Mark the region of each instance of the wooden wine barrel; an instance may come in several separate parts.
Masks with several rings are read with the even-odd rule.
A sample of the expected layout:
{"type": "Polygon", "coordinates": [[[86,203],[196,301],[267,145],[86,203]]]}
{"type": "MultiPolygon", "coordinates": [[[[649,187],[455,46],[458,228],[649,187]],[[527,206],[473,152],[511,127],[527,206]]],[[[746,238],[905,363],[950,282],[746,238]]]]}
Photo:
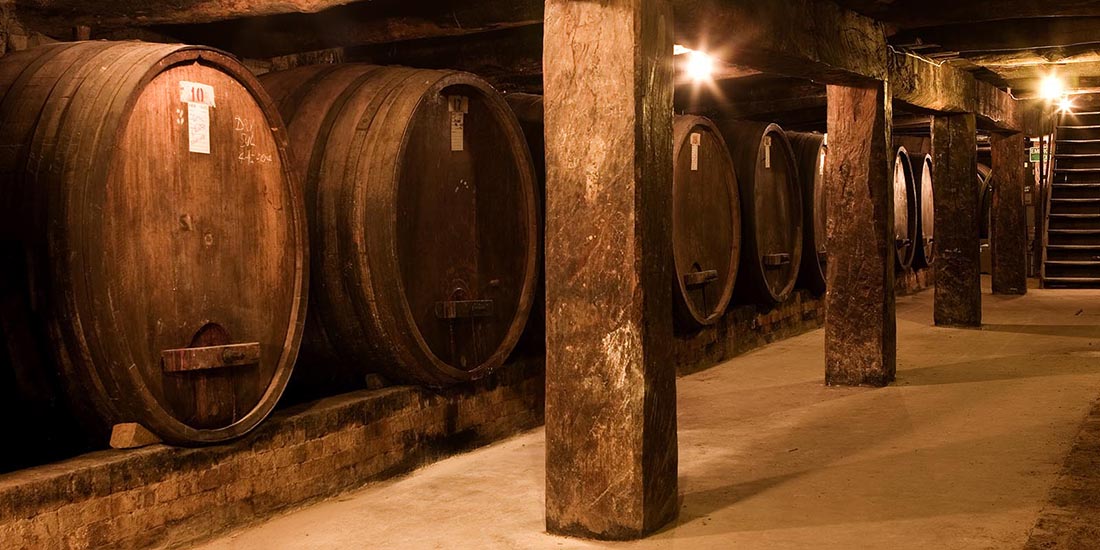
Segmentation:
{"type": "Polygon", "coordinates": [[[499,94],[480,78],[459,72],[348,64],[304,67],[262,77],[287,121],[299,168],[305,176],[313,258],[312,302],[305,343],[311,371],[336,382],[362,376],[363,369],[376,369],[398,380],[441,386],[480,378],[501,365],[515,346],[531,309],[537,277],[538,234],[536,184],[529,153],[516,117],[499,94]]]}
{"type": "Polygon", "coordinates": [[[895,157],[893,183],[894,197],[894,230],[896,249],[896,264],[898,269],[903,271],[911,269],[918,240],[918,220],[916,194],[913,170],[908,153],[904,147],[899,147],[895,157]]]}
{"type": "Polygon", "coordinates": [[[919,269],[931,266],[934,260],[934,194],[932,178],[932,157],[928,154],[917,154],[909,153],[910,161],[914,171],[914,176],[917,187],[915,194],[918,204],[916,211],[918,215],[918,244],[916,248],[913,266],[919,269]]]}
{"type": "Polygon", "coordinates": [[[980,239],[990,239],[990,234],[992,207],[992,197],[993,193],[991,176],[992,172],[992,168],[982,163],[978,163],[977,168],[977,179],[979,198],[979,235],[980,239]]]}
{"type": "Polygon", "coordinates": [[[672,244],[676,281],[681,299],[677,301],[679,317],[699,325],[714,324],[725,312],[731,299],[737,275],[741,243],[740,208],[736,173],[726,145],[719,131],[709,119],[696,116],[676,116],[673,127],[674,161],[672,205],[672,244]]]}
{"type": "MultiPolygon", "coordinates": [[[[540,223],[545,219],[546,179],[544,123],[544,107],[543,96],[524,93],[509,93],[504,97],[518,119],[528,146],[536,176],[537,213],[540,223]]],[[[516,346],[515,354],[523,354],[539,356],[545,356],[546,321],[545,298],[545,254],[544,231],[539,231],[537,281],[535,295],[526,326],[516,346]]]]}
{"type": "Polygon", "coordinates": [[[212,443],[243,435],[263,420],[274,407],[290,376],[302,331],[307,281],[306,228],[301,190],[289,164],[282,121],[254,76],[234,58],[210,48],[130,42],[75,42],[29,50],[0,59],[0,212],[4,265],[0,314],[15,375],[29,386],[47,370],[61,374],[51,381],[64,390],[74,415],[99,437],[114,423],[137,421],[165,440],[177,444],[212,443]]]}
{"type": "Polygon", "coordinates": [[[742,234],[741,260],[733,298],[739,303],[771,304],[785,301],[793,290],[800,268],[802,253],[803,218],[801,193],[793,151],[782,129],[776,124],[739,121],[727,121],[718,125],[730,149],[735,168],[741,204],[742,234]]]}
{"type": "Polygon", "coordinates": [[[803,217],[803,257],[798,282],[816,294],[821,294],[825,291],[827,254],[826,247],[825,174],[827,154],[824,134],[815,133],[786,132],[795,156],[802,193],[803,217]]]}

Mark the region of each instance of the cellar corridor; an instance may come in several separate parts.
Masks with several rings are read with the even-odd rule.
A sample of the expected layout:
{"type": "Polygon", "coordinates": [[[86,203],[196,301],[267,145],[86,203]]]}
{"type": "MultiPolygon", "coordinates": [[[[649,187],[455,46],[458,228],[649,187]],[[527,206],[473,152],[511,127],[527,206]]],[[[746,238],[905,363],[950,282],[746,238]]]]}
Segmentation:
{"type": "MultiPolygon", "coordinates": [[[[898,375],[896,384],[880,389],[822,386],[823,329],[782,341],[678,380],[681,510],[676,522],[648,539],[631,543],[600,543],[546,535],[543,515],[545,446],[543,428],[422,468],[405,477],[368,486],[208,542],[198,548],[246,550],[367,547],[382,540],[387,548],[447,548],[460,541],[469,548],[1001,548],[1038,547],[1046,515],[1072,518],[1073,499],[1051,497],[1066,494],[1064,464],[1100,391],[1100,291],[1030,289],[1026,297],[989,296],[989,277],[983,279],[983,329],[933,328],[932,292],[898,298],[898,375]]],[[[1091,547],[1088,540],[1075,540],[1079,547],[1091,547]]]]}

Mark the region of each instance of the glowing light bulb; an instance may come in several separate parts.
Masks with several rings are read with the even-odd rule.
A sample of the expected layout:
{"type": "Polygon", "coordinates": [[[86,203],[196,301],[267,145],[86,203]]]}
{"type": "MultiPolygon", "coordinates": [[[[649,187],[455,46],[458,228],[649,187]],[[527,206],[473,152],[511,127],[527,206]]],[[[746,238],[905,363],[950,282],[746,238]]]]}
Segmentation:
{"type": "Polygon", "coordinates": [[[1065,87],[1063,81],[1055,75],[1049,75],[1044,77],[1040,85],[1040,95],[1043,99],[1050,100],[1056,100],[1060,98],[1064,95],[1065,87]]]}
{"type": "Polygon", "coordinates": [[[1065,96],[1060,99],[1059,105],[1059,110],[1065,113],[1070,113],[1073,108],[1073,101],[1069,96],[1065,96]]]}
{"type": "Polygon", "coordinates": [[[686,70],[688,76],[695,81],[709,80],[712,76],[714,71],[714,61],[712,57],[702,52],[696,51],[691,51],[688,55],[686,70]]]}

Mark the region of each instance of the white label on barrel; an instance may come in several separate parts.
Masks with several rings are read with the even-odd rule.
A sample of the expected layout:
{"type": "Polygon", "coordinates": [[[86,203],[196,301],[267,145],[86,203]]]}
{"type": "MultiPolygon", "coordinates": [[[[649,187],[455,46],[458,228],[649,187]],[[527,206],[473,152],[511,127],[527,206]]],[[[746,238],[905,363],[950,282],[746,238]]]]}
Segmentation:
{"type": "Polygon", "coordinates": [[[192,104],[200,104],[215,107],[215,95],[213,86],[204,84],[186,81],[180,81],[180,100],[185,103],[192,104]]]}
{"type": "Polygon", "coordinates": [[[463,96],[449,96],[448,103],[450,114],[450,125],[451,131],[450,136],[452,152],[464,151],[464,122],[465,114],[468,113],[469,105],[468,98],[463,96]]]}
{"type": "Polygon", "coordinates": [[[195,153],[210,154],[209,106],[205,104],[193,103],[188,103],[188,119],[189,151],[195,153]]]}
{"type": "Polygon", "coordinates": [[[771,145],[771,136],[765,136],[763,140],[764,145],[765,149],[765,168],[770,169],[771,167],[771,157],[770,153],[771,145]]]}
{"type": "Polygon", "coordinates": [[[701,135],[698,133],[692,133],[690,139],[692,149],[691,154],[691,171],[698,171],[699,149],[701,142],[701,135]]]}

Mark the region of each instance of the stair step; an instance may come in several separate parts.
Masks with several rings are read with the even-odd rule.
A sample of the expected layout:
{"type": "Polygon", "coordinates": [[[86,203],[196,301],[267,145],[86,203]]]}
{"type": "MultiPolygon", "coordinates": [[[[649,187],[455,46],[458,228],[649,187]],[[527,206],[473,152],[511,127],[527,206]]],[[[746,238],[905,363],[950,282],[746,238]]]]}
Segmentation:
{"type": "Polygon", "coordinates": [[[1087,116],[1100,115],[1100,111],[1086,111],[1084,112],[1072,112],[1068,114],[1071,116],[1087,116]]]}
{"type": "Polygon", "coordinates": [[[1054,234],[1077,235],[1100,234],[1100,229],[1048,229],[1049,233],[1054,234]]]}
{"type": "Polygon", "coordinates": [[[1077,203],[1095,203],[1100,202],[1100,198],[1052,198],[1051,201],[1054,202],[1077,203]]]}
{"type": "Polygon", "coordinates": [[[1055,158],[1077,159],[1084,158],[1100,158],[1100,153],[1056,153],[1055,158]]]}
{"type": "Polygon", "coordinates": [[[1044,263],[1049,266],[1100,266],[1100,261],[1065,260],[1048,260],[1044,263]]]}
{"type": "Polygon", "coordinates": [[[1066,245],[1064,244],[1060,245],[1052,244],[1047,245],[1048,250],[1100,250],[1100,244],[1086,244],[1066,245]]]}
{"type": "Polygon", "coordinates": [[[1100,139],[1057,139],[1055,143],[1061,144],[1065,143],[1072,144],[1095,143],[1100,143],[1100,139]]]}
{"type": "Polygon", "coordinates": [[[1061,183],[1056,182],[1052,184],[1055,187],[1063,187],[1086,188],[1100,188],[1100,182],[1083,182],[1061,183]]]}
{"type": "Polygon", "coordinates": [[[1076,213],[1049,213],[1050,217],[1054,218],[1077,219],[1100,219],[1100,214],[1076,213]]]}
{"type": "Polygon", "coordinates": [[[1100,167],[1094,167],[1090,168],[1055,168],[1054,172],[1070,172],[1075,173],[1096,172],[1100,172],[1100,167]]]}
{"type": "Polygon", "coordinates": [[[1083,283],[1100,283],[1100,278],[1094,277],[1045,277],[1043,282],[1046,282],[1076,284],[1083,283]]]}
{"type": "Polygon", "coordinates": [[[1074,130],[1085,129],[1100,129],[1100,125],[1059,125],[1057,129],[1070,129],[1074,130]]]}

